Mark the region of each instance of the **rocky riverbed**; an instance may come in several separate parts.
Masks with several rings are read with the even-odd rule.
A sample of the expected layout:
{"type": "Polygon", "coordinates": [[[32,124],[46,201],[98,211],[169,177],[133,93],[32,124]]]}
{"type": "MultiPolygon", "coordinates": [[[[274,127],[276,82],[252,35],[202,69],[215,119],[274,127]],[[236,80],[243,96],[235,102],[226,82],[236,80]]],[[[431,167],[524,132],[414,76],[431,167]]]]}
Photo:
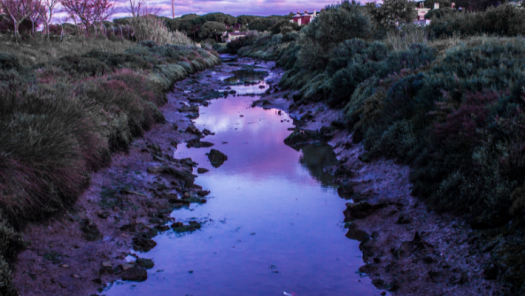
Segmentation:
{"type": "MultiPolygon", "coordinates": [[[[284,143],[302,153],[298,160],[323,190],[315,194],[325,197],[322,192],[332,192],[330,206],[339,214],[334,214],[333,229],[323,223],[326,217],[306,216],[305,230],[334,233],[334,244],[346,251],[345,267],[333,264],[326,257],[327,267],[316,267],[321,271],[297,276],[298,270],[309,270],[309,265],[288,269],[279,264],[261,263],[267,270],[259,277],[265,281],[257,289],[264,292],[271,282],[282,296],[284,282],[290,282],[297,295],[308,295],[295,280],[321,278],[324,282],[317,285],[333,292],[325,295],[340,295],[331,280],[338,285],[347,282],[348,295],[497,295],[502,287],[487,276],[488,253],[471,254],[469,246],[470,226],[462,219],[427,211],[425,204],[410,196],[409,168],[384,160],[368,162],[365,152],[339,124],[342,114],[321,104],[298,106],[294,103],[294,92],[279,90],[277,83],[282,72],[272,68],[273,64],[226,56],[224,64],[197,74],[176,84],[167,104],[161,109],[169,123],[156,126],[141,139],[135,141],[129,151],[115,154],[111,166],[92,175],[92,184],[72,209],[60,216],[38,225],[30,225],[23,235],[31,243],[27,250],[19,254],[12,279],[21,295],[88,295],[100,292],[110,295],[126,294],[139,283],[155,277],[154,285],[162,286],[164,265],[167,252],[173,253],[175,247],[166,242],[181,235],[203,233],[211,239],[227,218],[205,215],[210,203],[221,204],[221,196],[215,197],[214,188],[200,187],[199,175],[221,174],[221,167],[228,173],[228,164],[235,162],[239,155],[224,153],[226,145],[234,144],[230,140],[217,142],[214,138],[224,125],[219,120],[198,126],[193,122],[202,115],[204,109],[218,99],[236,98],[242,90],[244,97],[253,97],[246,105],[274,113],[283,125],[287,124],[284,143]],[[182,156],[189,149],[209,149],[209,154],[198,160],[182,156]],[[242,80],[236,80],[232,72],[243,70],[242,80]],[[283,276],[278,281],[267,276],[283,276]],[[306,156],[323,152],[323,156],[306,156]],[[157,243],[162,250],[155,253],[157,243]]],[[[274,254],[284,253],[290,242],[285,237],[294,235],[278,231],[294,231],[279,224],[276,231],[267,233],[269,239],[284,240],[286,244],[274,248],[274,254]]],[[[263,241],[250,243],[264,245],[264,231],[247,231],[244,243],[258,235],[263,241]]],[[[297,207],[297,216],[302,206],[282,199],[281,205],[272,205],[278,212],[280,207],[297,207]]],[[[236,110],[235,117],[241,121],[246,114],[230,106],[225,112],[236,110]]],[[[215,295],[244,295],[244,291],[230,292],[222,290],[215,295]]],[[[196,277],[200,271],[196,268],[179,272],[196,277]]],[[[242,250],[241,237],[231,237],[237,241],[232,246],[242,250]]],[[[150,290],[145,286],[137,286],[137,295],[150,290]]],[[[215,283],[208,277],[200,285],[215,283]]],[[[239,260],[231,254],[223,260],[239,260]]],[[[271,137],[271,134],[259,134],[255,137],[271,137]]],[[[252,122],[241,123],[240,130],[252,122]]],[[[309,205],[317,200],[305,200],[309,205]]],[[[213,261],[202,262],[213,266],[213,261]]],[[[329,251],[338,254],[338,248],[329,251]]],[[[167,284],[167,290],[175,284],[167,284]]]]}

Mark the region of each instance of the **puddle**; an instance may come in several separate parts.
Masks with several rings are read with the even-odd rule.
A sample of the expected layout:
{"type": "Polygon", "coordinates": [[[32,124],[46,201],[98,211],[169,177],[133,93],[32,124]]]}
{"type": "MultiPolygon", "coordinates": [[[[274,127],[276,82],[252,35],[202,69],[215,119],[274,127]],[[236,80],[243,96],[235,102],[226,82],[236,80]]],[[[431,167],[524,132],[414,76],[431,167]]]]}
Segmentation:
{"type": "MultiPolygon", "coordinates": [[[[379,295],[379,291],[371,284],[369,278],[360,276],[357,271],[363,264],[358,241],[345,238],[346,231],[343,226],[345,200],[339,198],[328,173],[323,170],[326,165],[334,164],[337,160],[330,146],[325,144],[308,145],[297,151],[285,145],[283,141],[291,132],[292,120],[288,115],[275,109],[251,108],[251,104],[257,97],[240,95],[212,101],[209,106],[200,108],[200,116],[194,123],[201,130],[206,128],[217,134],[201,139],[215,145],[205,148],[188,148],[183,144],[173,153],[176,158],[190,157],[209,173],[200,174],[195,182],[211,192],[211,197],[205,205],[194,205],[174,211],[171,215],[179,221],[206,221],[202,228],[191,233],[179,234],[170,230],[154,238],[158,246],[140,257],[153,259],[155,267],[148,272],[148,280],[140,283],[118,281],[105,291],[104,295],[201,295],[205,296],[238,295],[379,295]],[[229,157],[222,165],[216,168],[210,164],[206,155],[213,147],[229,157]]],[[[239,89],[252,87],[239,84],[239,89]]]]}

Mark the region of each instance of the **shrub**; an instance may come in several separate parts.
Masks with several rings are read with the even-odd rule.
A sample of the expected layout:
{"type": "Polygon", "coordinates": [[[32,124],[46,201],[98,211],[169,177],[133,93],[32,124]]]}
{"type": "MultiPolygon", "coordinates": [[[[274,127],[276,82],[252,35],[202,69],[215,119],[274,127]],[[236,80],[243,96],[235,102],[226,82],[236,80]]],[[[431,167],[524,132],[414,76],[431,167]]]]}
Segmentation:
{"type": "Polygon", "coordinates": [[[294,41],[298,39],[300,35],[299,34],[299,33],[295,31],[291,31],[291,32],[284,34],[283,35],[282,42],[285,42],[283,43],[294,41]]]}
{"type": "Polygon", "coordinates": [[[280,34],[284,35],[293,31],[298,31],[302,28],[301,27],[300,25],[287,19],[285,19],[277,22],[270,28],[270,32],[274,35],[276,34],[280,34]],[[282,31],[284,30],[285,32],[282,31]]]}
{"type": "Polygon", "coordinates": [[[169,31],[165,25],[163,20],[155,16],[145,16],[135,17],[131,19],[131,25],[133,28],[134,36],[137,41],[151,40],[159,44],[170,44],[187,45],[192,43],[191,39],[190,39],[184,34],[178,31],[169,31]]]}
{"type": "Polygon", "coordinates": [[[407,0],[384,0],[382,6],[376,6],[374,2],[367,6],[372,17],[379,28],[383,28],[387,30],[397,30],[401,25],[406,23],[410,24],[415,19],[417,15],[414,9],[414,4],[407,0]]]}
{"type": "Polygon", "coordinates": [[[242,47],[253,45],[256,39],[255,37],[251,37],[245,36],[247,37],[241,37],[231,41],[232,42],[227,43],[227,48],[228,52],[234,54],[242,47]]]}
{"type": "Polygon", "coordinates": [[[86,76],[98,76],[103,75],[111,71],[108,66],[98,60],[94,58],[78,56],[67,56],[62,58],[57,61],[52,63],[52,65],[65,71],[73,75],[86,76]]]}
{"type": "Polygon", "coordinates": [[[454,32],[458,32],[464,36],[468,36],[484,34],[496,34],[500,36],[512,36],[523,35],[525,32],[525,10],[514,7],[514,5],[505,4],[495,7],[490,7],[485,11],[481,12],[463,13],[456,12],[452,13],[447,13],[438,18],[434,18],[428,28],[429,32],[435,37],[448,36],[452,36],[454,32]]]}
{"type": "Polygon", "coordinates": [[[330,58],[330,55],[334,47],[345,40],[356,38],[368,38],[371,34],[372,27],[370,18],[361,6],[355,3],[351,3],[343,0],[342,4],[327,6],[325,10],[320,13],[319,16],[301,30],[302,33],[299,41],[302,46],[299,56],[299,65],[312,70],[324,68],[330,58]]]}

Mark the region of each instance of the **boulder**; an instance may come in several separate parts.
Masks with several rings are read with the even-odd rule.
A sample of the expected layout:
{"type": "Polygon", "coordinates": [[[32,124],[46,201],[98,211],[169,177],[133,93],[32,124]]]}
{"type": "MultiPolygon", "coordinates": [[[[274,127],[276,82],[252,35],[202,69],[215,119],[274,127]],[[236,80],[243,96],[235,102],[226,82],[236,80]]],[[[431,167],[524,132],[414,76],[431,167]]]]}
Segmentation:
{"type": "Polygon", "coordinates": [[[353,224],[348,228],[348,231],[345,236],[350,239],[356,240],[362,242],[370,239],[371,238],[369,234],[365,231],[358,228],[357,225],[353,224]]]}
{"type": "Polygon", "coordinates": [[[84,238],[89,241],[94,241],[98,240],[102,238],[102,235],[99,230],[97,226],[92,220],[88,219],[85,219],[81,221],[81,229],[84,234],[84,238]]]}
{"type": "Polygon", "coordinates": [[[202,136],[202,132],[195,127],[195,126],[192,125],[187,127],[186,132],[189,133],[199,136],[199,137],[202,136]]]}
{"type": "Polygon", "coordinates": [[[198,148],[205,148],[210,147],[214,145],[213,143],[204,141],[200,141],[200,139],[195,139],[187,141],[187,148],[193,148],[191,147],[198,148]]]}
{"type": "Polygon", "coordinates": [[[208,159],[209,159],[211,164],[216,168],[220,167],[228,158],[226,155],[219,151],[215,149],[211,149],[210,153],[208,155],[208,159]]]}
{"type": "Polygon", "coordinates": [[[205,168],[198,168],[197,171],[200,175],[201,174],[208,172],[209,170],[205,168]]]}
{"type": "Polygon", "coordinates": [[[139,258],[136,260],[136,264],[147,269],[150,269],[154,267],[154,264],[152,260],[151,259],[147,259],[139,258]]]}
{"type": "Polygon", "coordinates": [[[141,282],[147,280],[147,278],[148,278],[146,269],[138,265],[134,267],[124,271],[122,274],[122,280],[129,281],[141,282]]]}
{"type": "Polygon", "coordinates": [[[178,109],[179,112],[197,112],[199,111],[199,107],[196,105],[192,105],[188,106],[186,105],[178,109]]]}
{"type": "Polygon", "coordinates": [[[151,233],[143,232],[138,234],[134,237],[133,238],[132,243],[133,241],[133,249],[136,251],[140,251],[145,252],[149,251],[154,248],[157,244],[153,239],[152,241],[152,237],[151,233]]]}

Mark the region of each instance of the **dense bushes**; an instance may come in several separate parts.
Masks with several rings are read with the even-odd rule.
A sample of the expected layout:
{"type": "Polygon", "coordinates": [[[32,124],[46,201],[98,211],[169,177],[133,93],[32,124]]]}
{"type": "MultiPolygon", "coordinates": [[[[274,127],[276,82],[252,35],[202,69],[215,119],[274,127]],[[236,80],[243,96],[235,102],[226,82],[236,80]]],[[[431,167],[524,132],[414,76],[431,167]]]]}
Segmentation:
{"type": "Polygon", "coordinates": [[[365,147],[369,150],[371,155],[385,155],[415,166],[410,178],[414,184],[413,193],[428,199],[435,209],[460,212],[471,211],[478,212],[486,208],[509,207],[511,190],[522,184],[524,154],[516,143],[523,142],[525,135],[521,126],[523,104],[521,88],[524,77],[520,69],[525,65],[524,41],[516,39],[485,39],[473,41],[450,52],[438,63],[430,67],[401,72],[381,80],[369,80],[360,86],[346,107],[349,123],[363,135],[365,147]]]}
{"type": "Polygon", "coordinates": [[[495,34],[501,36],[515,36],[525,34],[525,10],[519,9],[512,5],[506,4],[495,7],[489,7],[486,11],[466,13],[448,10],[443,11],[443,13],[433,13],[432,21],[428,29],[434,37],[451,36],[456,32],[464,36],[470,36],[484,34],[495,34]]]}
{"type": "Polygon", "coordinates": [[[338,44],[346,40],[354,38],[366,38],[371,35],[372,25],[370,18],[359,4],[344,1],[342,4],[329,6],[314,20],[307,26],[301,30],[302,36],[299,42],[302,46],[299,56],[299,63],[304,62],[301,66],[313,70],[323,68],[328,61],[334,47],[338,44]]]}

